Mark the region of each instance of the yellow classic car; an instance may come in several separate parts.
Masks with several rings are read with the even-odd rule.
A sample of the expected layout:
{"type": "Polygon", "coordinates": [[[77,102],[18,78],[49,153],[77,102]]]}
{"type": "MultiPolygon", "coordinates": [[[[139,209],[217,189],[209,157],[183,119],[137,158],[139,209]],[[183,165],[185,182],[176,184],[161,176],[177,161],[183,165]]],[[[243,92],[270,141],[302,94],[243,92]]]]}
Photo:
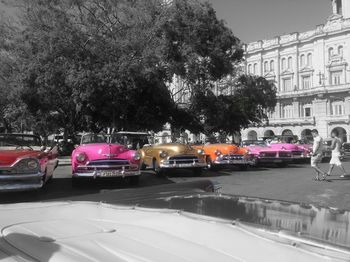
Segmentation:
{"type": "Polygon", "coordinates": [[[141,157],[142,168],[151,167],[158,175],[165,170],[170,169],[192,169],[195,175],[201,175],[203,168],[207,167],[206,159],[205,155],[204,150],[200,149],[193,149],[191,146],[177,143],[172,144],[145,145],[140,151],[141,157]]]}

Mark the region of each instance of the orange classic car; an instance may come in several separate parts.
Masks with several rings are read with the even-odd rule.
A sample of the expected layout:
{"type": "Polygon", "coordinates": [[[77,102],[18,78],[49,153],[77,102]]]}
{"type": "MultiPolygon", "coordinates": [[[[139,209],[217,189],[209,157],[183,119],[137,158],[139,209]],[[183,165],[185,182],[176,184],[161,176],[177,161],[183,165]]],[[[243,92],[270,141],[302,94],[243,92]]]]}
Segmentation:
{"type": "Polygon", "coordinates": [[[206,159],[208,166],[208,168],[213,170],[225,166],[238,166],[242,170],[246,170],[251,163],[251,159],[249,155],[249,149],[239,147],[233,144],[208,144],[206,145],[196,145],[192,147],[196,149],[205,151],[206,159]]]}

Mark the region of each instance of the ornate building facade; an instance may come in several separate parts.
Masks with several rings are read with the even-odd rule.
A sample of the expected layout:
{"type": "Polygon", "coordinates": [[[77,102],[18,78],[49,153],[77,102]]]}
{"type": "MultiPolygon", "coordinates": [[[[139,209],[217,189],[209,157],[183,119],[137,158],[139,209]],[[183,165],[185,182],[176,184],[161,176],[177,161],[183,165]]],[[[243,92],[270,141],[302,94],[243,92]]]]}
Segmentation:
{"type": "Polygon", "coordinates": [[[272,39],[253,42],[246,46],[246,62],[245,67],[246,73],[262,76],[275,83],[278,93],[278,100],[274,112],[269,114],[269,120],[258,126],[252,126],[242,131],[242,139],[255,139],[277,135],[287,136],[296,135],[299,139],[310,138],[311,129],[317,129],[322,137],[328,137],[333,129],[337,129],[344,141],[350,141],[350,70],[349,66],[350,58],[350,0],[332,0],[333,14],[329,17],[324,25],[319,25],[313,30],[305,32],[278,36],[272,39]]]}

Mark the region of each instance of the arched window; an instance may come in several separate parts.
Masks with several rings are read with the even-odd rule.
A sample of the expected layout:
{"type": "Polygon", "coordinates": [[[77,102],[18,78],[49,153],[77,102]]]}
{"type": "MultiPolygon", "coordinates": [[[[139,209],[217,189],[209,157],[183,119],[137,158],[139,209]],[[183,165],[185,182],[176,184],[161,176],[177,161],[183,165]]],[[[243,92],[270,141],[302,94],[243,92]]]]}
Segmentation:
{"type": "Polygon", "coordinates": [[[248,73],[251,74],[252,72],[252,65],[250,63],[248,66],[248,73]]]}
{"type": "Polygon", "coordinates": [[[253,69],[253,73],[256,74],[257,74],[258,67],[257,63],[255,63],[253,69]]]}
{"type": "Polygon", "coordinates": [[[282,66],[282,70],[285,70],[286,68],[286,58],[282,58],[281,64],[282,66]]]}
{"type": "Polygon", "coordinates": [[[338,49],[338,55],[342,57],[343,55],[343,46],[339,46],[338,49]]]}
{"type": "Polygon", "coordinates": [[[307,56],[307,66],[312,66],[312,55],[310,52],[307,56]]]}
{"type": "Polygon", "coordinates": [[[300,57],[300,65],[301,67],[305,66],[305,56],[303,53],[300,57]]]}
{"type": "Polygon", "coordinates": [[[292,69],[292,57],[289,57],[288,60],[288,69],[292,69]]]}
{"type": "Polygon", "coordinates": [[[328,53],[329,59],[334,55],[334,49],[335,48],[331,47],[328,49],[328,53]]]}
{"type": "Polygon", "coordinates": [[[264,64],[264,71],[265,73],[268,72],[268,61],[265,61],[264,64]]]}
{"type": "Polygon", "coordinates": [[[274,71],[274,60],[271,60],[270,63],[270,71],[274,71]]]}

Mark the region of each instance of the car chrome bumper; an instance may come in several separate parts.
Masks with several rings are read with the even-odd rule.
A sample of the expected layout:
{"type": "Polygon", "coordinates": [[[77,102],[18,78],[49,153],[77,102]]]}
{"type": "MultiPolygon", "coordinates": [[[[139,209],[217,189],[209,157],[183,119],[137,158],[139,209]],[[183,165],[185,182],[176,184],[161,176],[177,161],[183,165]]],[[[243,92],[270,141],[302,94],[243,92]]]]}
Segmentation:
{"type": "Polygon", "coordinates": [[[239,160],[240,159],[230,160],[226,160],[218,159],[214,161],[214,164],[217,165],[248,165],[252,163],[252,161],[247,159],[243,159],[239,160]]]}
{"type": "Polygon", "coordinates": [[[74,171],[73,172],[72,176],[75,178],[81,177],[82,178],[101,178],[116,177],[120,177],[125,178],[123,177],[139,176],[141,175],[141,171],[139,169],[135,170],[117,169],[119,170],[108,169],[106,170],[102,170],[86,171],[82,171],[78,172],[74,171]]]}
{"type": "Polygon", "coordinates": [[[160,163],[160,168],[163,169],[178,169],[185,168],[183,169],[194,168],[203,168],[207,167],[207,163],[203,162],[199,162],[183,163],[169,163],[168,161],[164,161],[160,163]]]}
{"type": "Polygon", "coordinates": [[[293,161],[293,158],[271,158],[267,157],[269,158],[258,158],[256,159],[258,163],[289,163],[293,161]]]}
{"type": "Polygon", "coordinates": [[[0,192],[17,191],[33,190],[41,188],[43,185],[43,173],[38,172],[40,173],[30,174],[10,174],[0,175],[0,192]]]}

